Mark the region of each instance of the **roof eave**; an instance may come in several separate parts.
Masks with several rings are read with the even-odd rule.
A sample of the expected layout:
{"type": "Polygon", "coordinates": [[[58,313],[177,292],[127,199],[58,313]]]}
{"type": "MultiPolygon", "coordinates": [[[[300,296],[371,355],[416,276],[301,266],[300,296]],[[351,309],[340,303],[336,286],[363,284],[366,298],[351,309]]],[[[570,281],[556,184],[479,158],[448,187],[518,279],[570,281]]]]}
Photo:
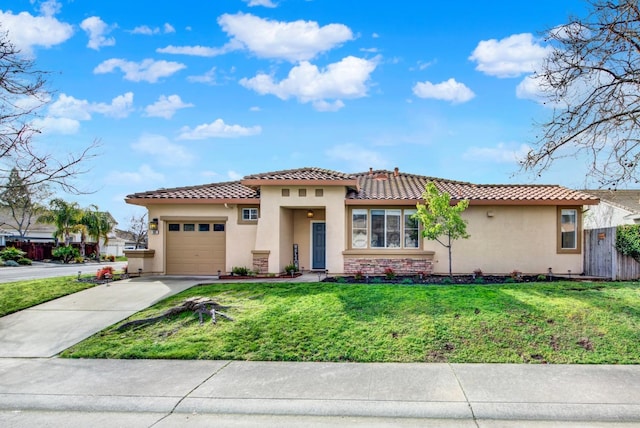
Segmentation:
{"type": "Polygon", "coordinates": [[[328,179],[243,179],[240,183],[247,187],[253,188],[263,186],[342,186],[358,188],[358,183],[357,179],[338,179],[334,180],[328,179]]]}
{"type": "Polygon", "coordinates": [[[152,205],[181,204],[251,204],[253,205],[260,204],[260,198],[125,198],[125,202],[129,204],[144,206],[152,205]]]}

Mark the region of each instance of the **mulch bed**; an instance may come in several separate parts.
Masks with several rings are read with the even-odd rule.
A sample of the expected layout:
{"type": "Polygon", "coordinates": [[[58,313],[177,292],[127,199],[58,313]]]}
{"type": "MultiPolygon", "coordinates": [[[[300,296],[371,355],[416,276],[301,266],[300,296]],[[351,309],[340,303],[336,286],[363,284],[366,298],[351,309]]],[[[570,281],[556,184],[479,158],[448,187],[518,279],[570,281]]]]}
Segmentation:
{"type": "Polygon", "coordinates": [[[408,276],[398,275],[393,278],[388,278],[385,276],[371,276],[360,279],[357,279],[353,276],[345,276],[327,277],[321,282],[347,283],[354,284],[422,284],[491,284],[514,283],[549,282],[560,280],[565,280],[568,278],[550,277],[540,278],[537,276],[532,276],[522,275],[518,277],[491,275],[480,276],[468,275],[454,275],[452,278],[447,275],[408,276]]]}

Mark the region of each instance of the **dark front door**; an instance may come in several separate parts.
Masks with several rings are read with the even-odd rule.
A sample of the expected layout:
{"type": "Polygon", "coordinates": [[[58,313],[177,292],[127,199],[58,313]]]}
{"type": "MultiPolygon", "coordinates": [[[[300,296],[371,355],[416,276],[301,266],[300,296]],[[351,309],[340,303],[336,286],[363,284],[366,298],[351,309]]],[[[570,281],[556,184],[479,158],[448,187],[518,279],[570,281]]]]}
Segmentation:
{"type": "Polygon", "coordinates": [[[312,223],[312,269],[326,269],[326,227],[325,223],[312,223]]]}

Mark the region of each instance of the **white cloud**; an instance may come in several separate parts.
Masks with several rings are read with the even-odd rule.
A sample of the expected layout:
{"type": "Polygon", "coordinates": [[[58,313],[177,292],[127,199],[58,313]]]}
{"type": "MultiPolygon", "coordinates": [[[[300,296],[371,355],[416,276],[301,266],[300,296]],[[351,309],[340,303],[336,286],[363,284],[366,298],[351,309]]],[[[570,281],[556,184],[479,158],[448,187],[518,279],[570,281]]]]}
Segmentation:
{"type": "Polygon", "coordinates": [[[341,109],[345,106],[341,100],[337,100],[331,103],[324,100],[317,100],[312,102],[313,108],[318,111],[325,112],[333,112],[337,111],[341,109]]]}
{"type": "Polygon", "coordinates": [[[293,62],[312,59],[318,54],[329,50],[345,42],[353,39],[353,34],[347,26],[340,24],[331,24],[321,27],[315,21],[305,21],[283,22],[263,19],[250,14],[239,13],[234,15],[225,14],[218,18],[218,23],[231,38],[259,57],[283,59],[293,62]]]}
{"type": "Polygon", "coordinates": [[[291,69],[287,77],[277,83],[271,75],[260,74],[250,79],[244,78],[240,80],[240,84],[263,95],[272,94],[284,100],[294,97],[303,103],[313,102],[316,107],[325,108],[329,106],[325,99],[334,99],[333,109],[343,106],[341,99],[360,98],[367,95],[367,82],[377,65],[377,59],[369,60],[349,56],[339,62],[328,65],[326,69],[320,70],[316,66],[304,61],[291,69]]]}
{"type": "Polygon", "coordinates": [[[47,48],[63,43],[73,35],[73,27],[69,24],[60,21],[52,15],[59,9],[59,5],[55,2],[47,2],[42,4],[41,11],[44,16],[33,16],[25,11],[15,15],[10,11],[4,12],[0,9],[0,23],[2,23],[2,31],[7,31],[11,42],[26,55],[33,55],[33,47],[40,46],[47,48]]]}
{"type": "Polygon", "coordinates": [[[463,159],[467,160],[491,163],[517,163],[519,160],[524,158],[529,153],[530,147],[525,144],[519,144],[521,145],[500,143],[495,147],[470,147],[467,151],[463,153],[463,159]]]}
{"type": "Polygon", "coordinates": [[[436,84],[434,84],[428,81],[422,82],[418,82],[413,88],[413,93],[420,98],[431,98],[441,100],[449,101],[454,104],[463,103],[468,101],[475,97],[475,94],[465,85],[456,81],[455,79],[451,78],[446,81],[436,84]]]}
{"type": "Polygon", "coordinates": [[[375,169],[386,167],[388,156],[385,156],[379,152],[373,151],[368,148],[354,144],[348,143],[347,144],[337,145],[328,149],[325,153],[331,159],[348,163],[348,170],[359,170],[364,171],[371,167],[375,169]]]}
{"type": "Polygon", "coordinates": [[[111,104],[99,103],[91,105],[91,110],[109,117],[120,118],[126,118],[133,110],[133,92],[128,92],[114,98],[113,97],[111,104]]]}
{"type": "Polygon", "coordinates": [[[220,48],[213,48],[199,45],[193,46],[176,46],[170,45],[166,47],[156,49],[156,52],[160,53],[169,54],[185,55],[205,57],[212,57],[224,54],[237,48],[238,44],[228,44],[220,48]]]}
{"type": "Polygon", "coordinates": [[[250,7],[261,6],[269,8],[275,8],[277,5],[270,0],[242,0],[248,3],[249,8],[250,7]]]}
{"type": "Polygon", "coordinates": [[[528,99],[533,100],[539,102],[543,102],[545,98],[543,90],[542,90],[533,75],[529,75],[524,78],[518,85],[516,88],[516,96],[521,99],[528,99]]]}
{"type": "Polygon", "coordinates": [[[130,31],[133,34],[149,35],[153,35],[162,33],[166,34],[171,33],[175,33],[175,29],[170,23],[165,23],[162,28],[156,27],[152,28],[146,25],[142,25],[137,27],[130,31]]]}
{"type": "Polygon", "coordinates": [[[57,117],[53,117],[47,116],[47,117],[35,119],[32,124],[44,134],[58,134],[69,135],[77,133],[80,127],[80,121],[71,118],[57,117]]]}
{"type": "Polygon", "coordinates": [[[193,75],[187,77],[187,81],[194,83],[204,83],[212,85],[216,85],[216,67],[213,67],[202,75],[193,75]]]}
{"type": "Polygon", "coordinates": [[[113,72],[117,68],[124,72],[124,79],[136,82],[145,81],[152,83],[157,82],[160,78],[170,76],[182,69],[187,68],[184,64],[162,60],[158,61],[150,59],[146,59],[139,63],[127,61],[122,59],[113,58],[105,61],[98,65],[94,70],[94,74],[101,74],[113,72]]]}
{"type": "Polygon", "coordinates": [[[261,110],[262,109],[258,106],[253,106],[249,108],[249,111],[256,112],[260,112],[261,110]]]}
{"type": "Polygon", "coordinates": [[[105,37],[114,28],[109,26],[97,16],[93,16],[88,18],[87,18],[81,22],[80,27],[88,34],[89,38],[87,46],[88,47],[95,50],[99,50],[103,46],[113,46],[116,42],[113,37],[105,37]]]}
{"type": "Polygon", "coordinates": [[[179,136],[178,139],[187,140],[195,140],[215,138],[232,138],[250,136],[260,134],[262,130],[260,126],[248,127],[243,127],[239,125],[226,125],[222,119],[216,119],[215,121],[209,124],[203,124],[198,126],[194,129],[187,127],[183,127],[179,136]]]}
{"type": "Polygon", "coordinates": [[[174,94],[167,97],[162,94],[155,103],[150,105],[145,108],[146,115],[150,117],[161,117],[167,119],[171,119],[177,110],[192,107],[195,105],[188,103],[184,103],[179,96],[174,94]]]}
{"type": "Polygon", "coordinates": [[[86,121],[92,118],[92,113],[98,113],[107,116],[117,118],[123,118],[128,116],[133,110],[133,93],[129,92],[113,98],[110,104],[102,103],[92,103],[86,100],[80,100],[62,93],[48,108],[46,117],[42,119],[37,123],[47,132],[51,132],[67,134],[72,134],[78,131],[80,125],[79,121],[86,121]]]}
{"type": "Polygon", "coordinates": [[[242,179],[244,176],[241,174],[233,170],[229,170],[227,173],[228,178],[234,181],[236,181],[242,179]]]}
{"type": "Polygon", "coordinates": [[[169,139],[161,135],[151,134],[143,134],[136,142],[131,145],[132,149],[139,153],[149,156],[153,156],[159,163],[166,165],[189,165],[195,157],[187,151],[185,147],[172,143],[169,139]]]}
{"type": "Polygon", "coordinates": [[[163,26],[163,30],[165,34],[174,33],[176,32],[175,28],[170,24],[169,23],[165,23],[163,26]]]}
{"type": "Polygon", "coordinates": [[[117,184],[130,185],[134,184],[157,183],[165,181],[165,176],[162,174],[153,170],[149,165],[142,164],[137,171],[127,172],[123,171],[113,170],[106,176],[106,182],[113,184],[117,184]]]}
{"type": "Polygon", "coordinates": [[[55,0],[45,0],[40,5],[40,13],[44,16],[53,16],[60,12],[62,5],[55,0]]]}
{"type": "Polygon", "coordinates": [[[510,36],[501,40],[492,39],[479,42],[469,59],[477,62],[476,70],[484,72],[486,74],[502,78],[509,77],[517,77],[525,73],[529,73],[533,72],[543,59],[551,50],[550,46],[543,46],[536,41],[531,33],[523,33],[510,36]]]}

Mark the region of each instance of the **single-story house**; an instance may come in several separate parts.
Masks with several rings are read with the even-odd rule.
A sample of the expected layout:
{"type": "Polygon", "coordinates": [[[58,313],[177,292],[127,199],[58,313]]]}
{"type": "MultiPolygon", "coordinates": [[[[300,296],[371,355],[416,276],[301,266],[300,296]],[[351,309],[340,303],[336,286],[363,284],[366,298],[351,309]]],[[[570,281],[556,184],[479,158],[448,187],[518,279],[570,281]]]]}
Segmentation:
{"type": "Polygon", "coordinates": [[[454,201],[469,199],[469,207],[463,214],[470,238],[453,242],[453,273],[470,273],[478,268],[485,273],[547,273],[550,267],[554,273],[581,273],[583,269],[582,242],[582,219],[585,206],[597,205],[598,197],[555,185],[481,185],[401,172],[397,167],[394,171],[374,170],[352,174],[311,167],[250,175],[235,181],[149,191],[128,195],[125,202],[147,207],[149,220],[148,250],[126,251],[131,271],[141,269],[146,273],[186,275],[213,275],[230,272],[234,266],[245,267],[261,273],[278,273],[294,262],[303,270],[325,270],[332,274],[352,274],[358,271],[368,274],[379,274],[389,267],[399,274],[448,273],[448,252],[439,242],[422,239],[418,222],[411,218],[428,182],[434,182],[440,191],[449,193],[454,201]]]}
{"type": "Polygon", "coordinates": [[[596,190],[583,190],[583,192],[596,197],[600,199],[600,204],[589,208],[584,217],[584,229],[590,229],[605,228],[628,224],[636,224],[640,223],[640,190],[617,190],[600,189],[596,190]]]}

